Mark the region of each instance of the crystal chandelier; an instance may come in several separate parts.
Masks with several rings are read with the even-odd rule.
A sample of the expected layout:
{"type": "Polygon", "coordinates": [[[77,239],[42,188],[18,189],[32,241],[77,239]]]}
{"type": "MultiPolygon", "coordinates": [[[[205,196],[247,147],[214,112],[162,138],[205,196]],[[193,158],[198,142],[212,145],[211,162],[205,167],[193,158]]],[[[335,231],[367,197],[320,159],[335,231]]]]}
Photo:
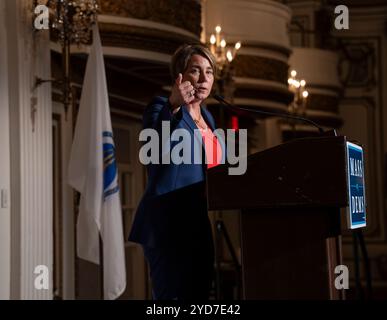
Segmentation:
{"type": "Polygon", "coordinates": [[[57,31],[58,39],[62,46],[64,46],[66,41],[70,43],[74,43],[78,45],[82,44],[86,44],[90,42],[91,27],[97,20],[98,8],[97,0],[49,0],[47,4],[53,11],[53,19],[52,28],[57,31]]]}
{"type": "MultiPolygon", "coordinates": [[[[44,83],[49,82],[54,82],[62,86],[62,100],[64,107],[66,121],[69,107],[73,101],[70,72],[70,48],[71,44],[89,44],[91,39],[91,28],[97,22],[97,18],[99,7],[96,0],[48,0],[46,6],[50,9],[50,13],[52,21],[51,27],[56,33],[60,44],[62,48],[62,77],[59,79],[42,79],[35,76],[35,88],[44,83]]],[[[36,0],[34,0],[36,5],[36,0]]]]}

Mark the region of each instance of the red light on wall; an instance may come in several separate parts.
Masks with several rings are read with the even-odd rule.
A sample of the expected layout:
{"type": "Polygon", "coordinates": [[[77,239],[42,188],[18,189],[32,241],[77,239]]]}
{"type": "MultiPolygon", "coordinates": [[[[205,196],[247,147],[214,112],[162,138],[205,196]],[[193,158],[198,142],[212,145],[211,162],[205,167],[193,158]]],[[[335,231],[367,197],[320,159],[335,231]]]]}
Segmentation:
{"type": "Polygon", "coordinates": [[[231,116],[231,128],[236,131],[240,130],[239,129],[239,124],[238,117],[236,116],[231,116]]]}

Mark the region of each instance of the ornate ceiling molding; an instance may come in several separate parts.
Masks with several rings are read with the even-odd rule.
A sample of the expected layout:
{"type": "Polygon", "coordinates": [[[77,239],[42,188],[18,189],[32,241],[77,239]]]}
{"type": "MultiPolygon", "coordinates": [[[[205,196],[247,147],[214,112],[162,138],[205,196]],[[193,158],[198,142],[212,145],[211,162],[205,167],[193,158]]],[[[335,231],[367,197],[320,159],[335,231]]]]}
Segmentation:
{"type": "Polygon", "coordinates": [[[238,55],[233,62],[233,65],[235,69],[235,74],[237,77],[241,77],[261,79],[279,82],[280,83],[287,84],[288,72],[289,67],[287,63],[278,60],[255,56],[245,55],[238,55]]]}
{"type": "Polygon", "coordinates": [[[255,99],[258,100],[266,100],[275,102],[279,102],[287,105],[291,101],[293,97],[292,93],[287,90],[279,90],[275,88],[271,87],[267,87],[261,86],[263,87],[249,88],[241,87],[237,87],[235,91],[235,98],[255,99]]]}
{"type": "Polygon", "coordinates": [[[106,46],[146,50],[171,54],[175,51],[177,47],[183,43],[188,42],[190,43],[199,42],[199,40],[188,37],[181,34],[171,33],[167,33],[164,31],[142,27],[123,25],[108,23],[101,23],[100,25],[101,37],[103,45],[106,46]]]}
{"type": "Polygon", "coordinates": [[[310,93],[308,97],[306,107],[307,110],[318,110],[336,113],[337,115],[338,111],[339,97],[337,96],[323,95],[314,93],[310,93]]]}
{"type": "Polygon", "coordinates": [[[101,14],[112,15],[135,18],[168,24],[184,29],[198,36],[199,38],[201,31],[201,5],[196,0],[135,0],[100,0],[101,14]]]}

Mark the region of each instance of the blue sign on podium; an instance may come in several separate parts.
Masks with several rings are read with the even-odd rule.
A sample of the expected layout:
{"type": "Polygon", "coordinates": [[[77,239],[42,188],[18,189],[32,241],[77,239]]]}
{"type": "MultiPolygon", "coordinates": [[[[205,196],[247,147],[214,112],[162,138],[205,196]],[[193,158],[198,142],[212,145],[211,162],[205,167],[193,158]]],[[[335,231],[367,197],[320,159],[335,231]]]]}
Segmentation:
{"type": "Polygon", "coordinates": [[[348,186],[348,193],[349,205],[347,209],[348,215],[347,214],[348,224],[351,229],[359,228],[366,226],[366,205],[365,188],[364,165],[363,148],[351,142],[347,142],[347,164],[348,186]]]}

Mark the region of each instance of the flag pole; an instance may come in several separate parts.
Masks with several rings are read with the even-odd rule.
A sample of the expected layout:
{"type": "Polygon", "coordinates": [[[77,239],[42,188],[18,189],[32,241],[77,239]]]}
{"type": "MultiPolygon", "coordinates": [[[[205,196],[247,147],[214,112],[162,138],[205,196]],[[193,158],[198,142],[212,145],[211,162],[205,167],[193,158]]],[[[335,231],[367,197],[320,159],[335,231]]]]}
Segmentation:
{"type": "Polygon", "coordinates": [[[104,300],[104,274],[103,255],[103,243],[101,235],[99,233],[99,261],[100,269],[99,267],[100,275],[100,288],[101,300],[104,300]]]}
{"type": "Polygon", "coordinates": [[[114,146],[105,71],[104,66],[102,47],[97,25],[93,26],[93,42],[87,62],[80,103],[70,157],[68,173],[68,181],[71,186],[82,194],[77,224],[77,232],[79,236],[77,247],[79,257],[100,266],[99,270],[100,274],[95,276],[100,280],[100,299],[116,299],[122,293],[126,286],[125,251],[123,238],[121,205],[119,196],[118,179],[114,155],[114,146]],[[108,211],[109,219],[105,218],[108,211]],[[105,158],[110,162],[105,164],[105,158]],[[105,175],[110,179],[104,180],[105,175]]]}

